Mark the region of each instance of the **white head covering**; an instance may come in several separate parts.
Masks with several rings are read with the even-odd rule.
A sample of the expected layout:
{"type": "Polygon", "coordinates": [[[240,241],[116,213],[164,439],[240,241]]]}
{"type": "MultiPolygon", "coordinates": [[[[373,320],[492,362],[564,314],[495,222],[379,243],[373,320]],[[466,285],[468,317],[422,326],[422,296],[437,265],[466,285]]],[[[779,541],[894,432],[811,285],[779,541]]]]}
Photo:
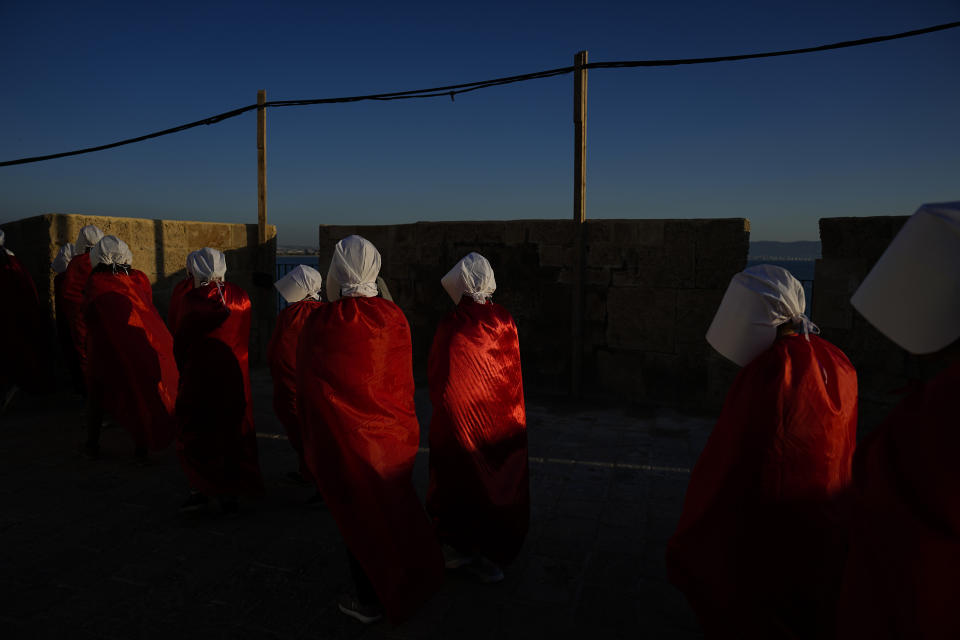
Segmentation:
{"type": "Polygon", "coordinates": [[[14,253],[8,249],[5,248],[5,235],[4,231],[0,228],[0,247],[9,255],[14,255],[14,253]]]}
{"type": "Polygon", "coordinates": [[[101,264],[121,266],[130,266],[132,263],[132,253],[127,244],[115,236],[111,235],[105,236],[92,247],[89,253],[91,264],[94,266],[101,264]]]}
{"type": "Polygon", "coordinates": [[[194,285],[198,287],[216,281],[222,281],[226,272],[226,263],[224,255],[221,251],[208,247],[190,253],[187,259],[187,271],[193,275],[194,285]]]}
{"type": "Polygon", "coordinates": [[[457,263],[441,280],[442,286],[450,296],[456,305],[460,302],[461,297],[465,294],[476,302],[483,303],[492,296],[496,289],[496,283],[493,270],[488,260],[479,253],[471,252],[457,263]]]}
{"type": "Polygon", "coordinates": [[[273,285],[288,303],[293,303],[305,299],[318,300],[322,283],[322,276],[317,270],[306,265],[298,265],[273,285]]]}
{"type": "Polygon", "coordinates": [[[338,300],[341,296],[348,297],[375,297],[378,293],[376,281],[381,265],[381,256],[373,244],[358,235],[351,235],[337,242],[327,277],[327,296],[330,301],[338,300]]]}
{"type": "Polygon", "coordinates": [[[745,366],[773,344],[777,336],[777,327],[788,322],[801,325],[804,333],[819,333],[819,329],[804,315],[805,297],[802,285],[789,271],[780,267],[764,264],[751,267],[733,276],[706,335],[707,341],[722,355],[741,366],[745,366]]]}
{"type": "Polygon", "coordinates": [[[193,276],[191,269],[191,260],[195,254],[199,252],[195,250],[190,252],[187,257],[185,263],[185,268],[188,275],[193,276]]]}
{"type": "Polygon", "coordinates": [[[73,243],[67,243],[61,246],[51,265],[54,272],[58,274],[65,272],[66,269],[69,263],[75,254],[73,243]]]}
{"type": "Polygon", "coordinates": [[[889,338],[911,353],[931,353],[946,347],[960,336],[960,202],[922,205],[905,224],[851,298],[852,305],[871,323],[889,338]]]}
{"type": "Polygon", "coordinates": [[[82,227],[78,235],[74,248],[77,254],[81,254],[85,253],[99,242],[104,236],[101,230],[94,225],[87,225],[82,227]]]}

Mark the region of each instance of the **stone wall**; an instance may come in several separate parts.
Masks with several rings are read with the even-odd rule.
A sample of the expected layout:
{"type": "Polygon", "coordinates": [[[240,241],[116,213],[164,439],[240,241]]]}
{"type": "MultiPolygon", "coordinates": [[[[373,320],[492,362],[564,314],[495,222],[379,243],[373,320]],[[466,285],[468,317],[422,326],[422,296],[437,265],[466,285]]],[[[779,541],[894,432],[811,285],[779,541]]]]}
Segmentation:
{"type": "Polygon", "coordinates": [[[275,269],[276,229],[269,225],[267,245],[258,246],[258,225],[144,219],[64,214],[47,214],[2,224],[7,246],[16,253],[34,278],[43,303],[52,315],[53,273],[49,265],[62,244],[75,241],[81,226],[95,224],[107,235],[116,235],[129,245],[134,256],[133,267],[144,272],[153,284],[154,304],[165,319],[173,286],[185,276],[185,261],[189,251],[208,246],[225,252],[228,267],[227,278],[243,287],[251,296],[254,316],[251,328],[251,363],[258,363],[264,358],[267,344],[275,322],[275,299],[272,284],[275,269]]]}
{"type": "Polygon", "coordinates": [[[822,336],[843,350],[857,369],[859,386],[860,435],[864,435],[877,425],[902,396],[902,390],[912,382],[926,377],[939,365],[928,357],[912,356],[880,333],[852,307],[849,300],[867,274],[906,221],[909,216],[885,216],[852,218],[823,218],[819,223],[823,257],[816,261],[812,319],[821,328],[822,336]]]}
{"type": "MultiPolygon", "coordinates": [[[[703,337],[731,276],[746,266],[750,224],[744,219],[713,220],[589,220],[585,225],[583,382],[587,395],[619,397],[637,403],[717,410],[737,369],[711,350],[703,337]]],[[[477,250],[491,261],[499,284],[494,299],[511,311],[518,323],[526,389],[565,394],[570,389],[572,350],[572,308],[575,225],[569,221],[547,220],[500,222],[424,222],[403,225],[319,227],[319,263],[325,272],[336,241],[356,232],[376,244],[383,257],[382,275],[410,323],[414,346],[414,365],[418,383],[425,383],[426,360],[433,334],[441,317],[452,309],[452,303],[439,284],[440,278],[466,253],[477,250]]]]}

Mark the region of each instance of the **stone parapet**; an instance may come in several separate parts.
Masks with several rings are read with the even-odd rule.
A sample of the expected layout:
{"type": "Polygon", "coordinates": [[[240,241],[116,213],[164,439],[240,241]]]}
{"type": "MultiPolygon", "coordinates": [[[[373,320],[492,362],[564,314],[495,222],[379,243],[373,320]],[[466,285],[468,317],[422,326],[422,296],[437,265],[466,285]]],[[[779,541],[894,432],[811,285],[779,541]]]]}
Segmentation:
{"type": "Polygon", "coordinates": [[[190,251],[204,247],[216,248],[226,253],[227,279],[243,287],[251,297],[254,315],[251,330],[251,362],[255,364],[262,360],[275,322],[276,304],[272,283],[275,273],[276,251],[276,229],[272,225],[267,228],[268,243],[262,246],[258,245],[258,228],[256,224],[238,224],[114,217],[68,214],[47,214],[2,224],[9,244],[34,278],[43,306],[53,315],[53,273],[49,266],[61,245],[74,241],[83,225],[94,224],[107,235],[116,235],[129,245],[133,254],[133,267],[145,273],[153,285],[154,303],[161,315],[166,317],[170,296],[176,283],[185,277],[185,261],[190,251]]]}

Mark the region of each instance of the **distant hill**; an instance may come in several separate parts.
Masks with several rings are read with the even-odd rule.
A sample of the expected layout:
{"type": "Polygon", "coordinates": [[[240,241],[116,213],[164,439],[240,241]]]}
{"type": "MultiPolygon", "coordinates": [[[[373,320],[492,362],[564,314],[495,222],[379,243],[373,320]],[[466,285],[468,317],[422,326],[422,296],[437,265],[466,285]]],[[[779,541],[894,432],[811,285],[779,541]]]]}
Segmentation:
{"type": "Polygon", "coordinates": [[[817,241],[798,241],[790,242],[768,241],[751,241],[748,260],[814,260],[821,258],[821,243],[817,241]]]}

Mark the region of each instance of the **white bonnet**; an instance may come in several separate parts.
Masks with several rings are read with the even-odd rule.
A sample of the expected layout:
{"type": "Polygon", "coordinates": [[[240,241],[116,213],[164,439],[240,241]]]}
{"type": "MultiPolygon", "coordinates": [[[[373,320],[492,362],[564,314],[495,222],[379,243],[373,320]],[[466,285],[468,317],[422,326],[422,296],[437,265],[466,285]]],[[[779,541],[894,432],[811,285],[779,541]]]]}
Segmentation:
{"type": "Polygon", "coordinates": [[[298,265],[274,284],[275,287],[282,297],[289,303],[297,302],[307,298],[318,301],[322,282],[322,275],[315,269],[306,265],[298,265]]]}
{"type": "Polygon", "coordinates": [[[90,250],[90,261],[93,266],[100,264],[130,266],[132,263],[132,253],[127,244],[115,236],[111,235],[107,235],[97,242],[90,250]]]}
{"type": "Polygon", "coordinates": [[[358,235],[351,235],[337,242],[327,277],[327,296],[330,301],[334,301],[342,297],[375,297],[378,293],[376,282],[381,266],[381,256],[372,243],[358,235]]]}
{"type": "Polygon", "coordinates": [[[51,265],[54,272],[59,274],[64,272],[75,254],[74,245],[71,243],[66,243],[60,247],[51,265]]]}
{"type": "Polygon", "coordinates": [[[819,333],[819,329],[804,315],[805,297],[802,285],[788,270],[772,265],[763,264],[753,266],[735,275],[729,285],[706,335],[707,341],[722,355],[741,366],[745,366],[773,344],[777,336],[777,328],[781,325],[790,322],[801,325],[804,333],[819,333]]]}
{"type": "Polygon", "coordinates": [[[77,254],[81,254],[85,253],[99,242],[104,236],[103,232],[94,225],[86,225],[80,229],[74,248],[77,254]]]}
{"type": "Polygon", "coordinates": [[[496,282],[492,267],[487,259],[479,253],[471,252],[457,263],[441,280],[441,283],[456,305],[460,302],[461,297],[465,294],[477,302],[483,303],[492,296],[496,289],[496,282]]]}
{"type": "Polygon", "coordinates": [[[195,287],[215,281],[222,281],[226,272],[226,261],[224,255],[221,251],[208,247],[190,253],[187,259],[187,269],[194,277],[195,287]]]}

